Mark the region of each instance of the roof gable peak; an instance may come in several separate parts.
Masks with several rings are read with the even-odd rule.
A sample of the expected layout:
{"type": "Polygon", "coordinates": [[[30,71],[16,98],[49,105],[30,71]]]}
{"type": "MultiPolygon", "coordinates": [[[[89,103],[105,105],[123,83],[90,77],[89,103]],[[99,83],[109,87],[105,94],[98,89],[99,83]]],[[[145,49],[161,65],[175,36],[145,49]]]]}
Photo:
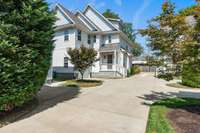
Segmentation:
{"type": "Polygon", "coordinates": [[[59,9],[70,21],[74,24],[75,24],[75,20],[74,22],[73,18],[71,18],[70,13],[72,13],[61,5],[62,4],[56,3],[55,8],[54,6],[54,10],[59,9]]]}
{"type": "Polygon", "coordinates": [[[110,21],[99,12],[96,10],[98,9],[96,9],[90,4],[88,4],[84,10],[83,13],[84,15],[86,13],[88,9],[90,9],[101,17],[105,22],[111,26],[113,30],[115,30],[119,31],[119,29],[113,25],[110,21]]]}

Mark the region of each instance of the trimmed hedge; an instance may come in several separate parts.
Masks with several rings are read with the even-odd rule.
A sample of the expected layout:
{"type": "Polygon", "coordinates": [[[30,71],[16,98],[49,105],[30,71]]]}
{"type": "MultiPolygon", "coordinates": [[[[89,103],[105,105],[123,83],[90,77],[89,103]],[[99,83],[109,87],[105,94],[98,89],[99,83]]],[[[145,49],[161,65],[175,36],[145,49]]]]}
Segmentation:
{"type": "Polygon", "coordinates": [[[55,14],[49,11],[48,4],[43,0],[18,0],[13,1],[1,0],[0,3],[0,67],[0,111],[9,111],[16,107],[19,107],[33,98],[44,83],[50,65],[52,49],[53,49],[53,40],[52,42],[54,32],[53,25],[55,21],[55,14]]]}
{"type": "Polygon", "coordinates": [[[200,72],[195,69],[190,65],[186,64],[188,65],[184,64],[186,65],[183,65],[182,78],[182,84],[188,86],[198,88],[200,88],[200,72]]]}

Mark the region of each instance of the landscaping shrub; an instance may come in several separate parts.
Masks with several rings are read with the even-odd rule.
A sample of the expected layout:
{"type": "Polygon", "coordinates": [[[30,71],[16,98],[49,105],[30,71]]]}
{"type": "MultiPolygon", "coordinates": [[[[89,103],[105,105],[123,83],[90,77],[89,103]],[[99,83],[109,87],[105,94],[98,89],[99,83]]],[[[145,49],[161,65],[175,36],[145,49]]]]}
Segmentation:
{"type": "Polygon", "coordinates": [[[163,79],[167,81],[173,80],[173,74],[171,73],[160,73],[160,75],[159,73],[157,77],[161,79],[163,79]]]}
{"type": "Polygon", "coordinates": [[[13,1],[1,0],[0,3],[0,111],[9,111],[16,107],[20,107],[25,103],[33,99],[36,94],[44,82],[50,65],[52,49],[53,49],[53,42],[52,40],[54,32],[53,26],[55,19],[55,14],[49,11],[48,5],[45,1],[41,0],[18,0],[13,1]]]}
{"type": "Polygon", "coordinates": [[[135,66],[131,67],[131,69],[130,74],[133,75],[138,74],[142,71],[141,70],[139,66],[135,66]]]}
{"type": "Polygon", "coordinates": [[[188,64],[187,66],[186,63],[183,67],[182,76],[182,84],[187,86],[200,88],[200,72],[198,71],[190,65],[188,64]]]}

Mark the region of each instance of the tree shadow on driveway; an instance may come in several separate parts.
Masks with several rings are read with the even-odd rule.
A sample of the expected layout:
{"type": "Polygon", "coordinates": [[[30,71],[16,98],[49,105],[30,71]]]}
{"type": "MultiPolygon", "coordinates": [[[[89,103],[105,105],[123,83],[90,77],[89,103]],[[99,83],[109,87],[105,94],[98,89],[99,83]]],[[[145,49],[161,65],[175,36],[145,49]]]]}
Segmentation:
{"type": "Polygon", "coordinates": [[[136,96],[139,98],[144,100],[145,101],[141,103],[147,105],[150,105],[155,102],[159,100],[160,100],[168,98],[176,97],[187,98],[193,98],[200,99],[200,91],[198,92],[186,91],[170,92],[153,91],[152,91],[151,92],[150,94],[145,94],[141,96],[136,96]]]}
{"type": "Polygon", "coordinates": [[[17,108],[11,112],[0,118],[0,127],[19,120],[25,119],[32,116],[45,110],[53,107],[60,103],[64,102],[71,99],[78,97],[78,96],[80,93],[80,88],[77,86],[73,86],[67,87],[63,86],[61,87],[57,87],[43,86],[41,90],[38,94],[36,98],[28,103],[22,107],[21,108],[17,108]]]}
{"type": "Polygon", "coordinates": [[[56,87],[44,86],[38,94],[37,97],[39,103],[36,109],[35,108],[32,112],[25,116],[25,117],[29,117],[30,116],[38,113],[42,111],[52,107],[58,104],[63,102],[77,97],[80,93],[80,88],[78,86],[74,86],[66,87],[65,86],[61,87],[56,87]]]}

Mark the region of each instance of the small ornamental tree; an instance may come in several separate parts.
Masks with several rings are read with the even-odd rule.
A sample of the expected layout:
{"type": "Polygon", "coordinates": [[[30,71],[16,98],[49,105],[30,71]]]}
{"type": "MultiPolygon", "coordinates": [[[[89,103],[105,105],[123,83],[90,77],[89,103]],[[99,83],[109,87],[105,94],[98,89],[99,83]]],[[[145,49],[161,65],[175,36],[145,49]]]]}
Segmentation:
{"type": "Polygon", "coordinates": [[[53,42],[52,40],[54,32],[53,26],[55,19],[54,13],[49,11],[48,4],[43,0],[0,0],[0,111],[9,111],[16,107],[22,106],[25,103],[33,99],[33,98],[44,83],[50,64],[51,58],[51,54],[53,47],[53,42]]]}
{"type": "Polygon", "coordinates": [[[82,81],[83,80],[83,76],[85,71],[90,67],[91,67],[96,60],[97,52],[92,48],[87,48],[83,46],[82,46],[78,49],[79,48],[71,49],[71,47],[68,51],[68,55],[69,53],[71,63],[73,64],[76,70],[80,72],[81,76],[82,81]]]}

